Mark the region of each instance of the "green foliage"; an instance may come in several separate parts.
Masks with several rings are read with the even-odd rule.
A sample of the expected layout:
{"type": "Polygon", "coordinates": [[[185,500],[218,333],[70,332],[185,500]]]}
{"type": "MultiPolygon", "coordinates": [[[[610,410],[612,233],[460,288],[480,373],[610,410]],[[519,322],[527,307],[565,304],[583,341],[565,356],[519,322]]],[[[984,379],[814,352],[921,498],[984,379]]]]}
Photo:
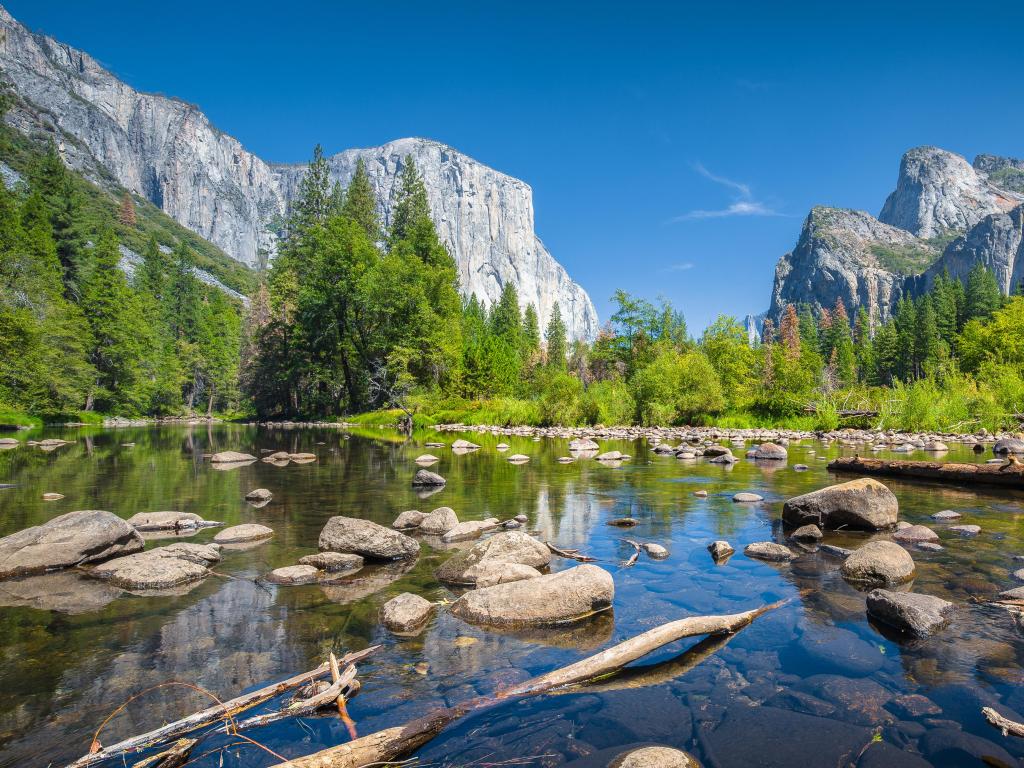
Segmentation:
{"type": "Polygon", "coordinates": [[[700,415],[713,414],[724,410],[725,402],[720,381],[715,369],[705,354],[698,350],[681,353],[663,345],[650,364],[638,372],[631,381],[631,386],[638,422],[645,425],[671,424],[691,422],[700,415]]]}
{"type": "Polygon", "coordinates": [[[881,267],[889,271],[904,275],[912,275],[921,273],[929,267],[936,259],[936,251],[930,248],[913,245],[890,245],[874,244],[868,248],[881,267]]]}
{"type": "Polygon", "coordinates": [[[566,328],[562,319],[559,305],[555,302],[545,334],[548,367],[559,370],[565,370],[567,363],[567,345],[566,328]]]}

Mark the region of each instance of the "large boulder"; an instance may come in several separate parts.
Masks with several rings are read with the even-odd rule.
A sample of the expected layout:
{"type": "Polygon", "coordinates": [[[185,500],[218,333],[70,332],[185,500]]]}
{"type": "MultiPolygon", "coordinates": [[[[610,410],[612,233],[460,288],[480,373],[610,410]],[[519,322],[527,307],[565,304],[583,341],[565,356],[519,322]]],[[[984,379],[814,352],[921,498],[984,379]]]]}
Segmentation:
{"type": "Polygon", "coordinates": [[[328,520],[319,537],[319,550],[358,554],[367,558],[382,560],[396,560],[414,557],[418,554],[420,546],[416,540],[399,532],[367,520],[336,515],[328,520]]]}
{"type": "Polygon", "coordinates": [[[265,578],[267,582],[283,585],[298,585],[314,583],[319,579],[319,571],[315,566],[308,564],[300,564],[296,565],[283,567],[272,570],[265,578]]]}
{"type": "Polygon", "coordinates": [[[403,593],[385,603],[379,613],[381,621],[386,628],[393,632],[400,633],[410,633],[421,627],[429,618],[433,609],[433,605],[423,597],[410,593],[403,593]]]}
{"type": "Polygon", "coordinates": [[[301,565],[308,565],[328,573],[354,572],[362,568],[364,564],[363,558],[357,554],[332,552],[321,552],[315,554],[307,555],[300,558],[298,562],[301,565]]]}
{"type": "Polygon", "coordinates": [[[578,620],[610,607],[614,596],[613,579],[608,572],[594,565],[583,564],[562,572],[473,590],[459,598],[451,607],[451,613],[470,623],[499,627],[520,627],[549,625],[578,620]]]}
{"type": "Polygon", "coordinates": [[[460,523],[456,514],[450,507],[440,507],[425,515],[421,521],[418,530],[424,534],[441,536],[454,528],[460,523]]]}
{"type": "Polygon", "coordinates": [[[107,581],[113,585],[128,590],[146,590],[169,589],[201,580],[210,574],[209,566],[220,560],[220,546],[207,544],[176,543],[146,551],[111,559],[89,570],[89,575],[107,581]]]}
{"type": "Polygon", "coordinates": [[[773,542],[765,541],[751,543],[744,548],[744,554],[748,557],[769,561],[780,562],[786,562],[795,558],[795,556],[786,546],[773,542]]]}
{"type": "Polygon", "coordinates": [[[145,544],[140,534],[128,523],[110,512],[98,510],[73,511],[57,517],[44,524],[32,527],[0,539],[0,579],[37,574],[104,560],[142,550],[145,544]]]}
{"type": "Polygon", "coordinates": [[[536,568],[544,567],[550,562],[551,554],[546,546],[524,532],[512,530],[500,533],[477,543],[467,550],[457,553],[447,560],[435,573],[440,581],[452,584],[475,585],[477,577],[488,571],[488,566],[494,563],[515,563],[536,568]]]}
{"type": "Polygon", "coordinates": [[[698,761],[687,753],[676,749],[660,746],[649,746],[630,750],[619,755],[609,763],[608,768],[700,768],[698,761]]]}
{"type": "Polygon", "coordinates": [[[774,443],[768,442],[759,445],[754,451],[754,458],[760,460],[776,460],[785,461],[788,457],[788,453],[786,449],[780,445],[774,443]]]}
{"type": "Polygon", "coordinates": [[[839,528],[876,530],[887,529],[897,524],[898,502],[895,496],[885,485],[871,478],[862,478],[832,486],[795,497],[785,503],[783,509],[783,521],[789,525],[796,527],[814,523],[822,528],[834,529],[839,528]]]}
{"type": "Polygon", "coordinates": [[[849,581],[864,583],[900,584],[912,580],[915,570],[915,564],[909,553],[897,543],[886,541],[872,541],[862,546],[845,559],[841,568],[842,575],[849,581]]]}
{"type": "Polygon", "coordinates": [[[997,441],[993,446],[993,453],[997,455],[1014,454],[1024,454],[1024,439],[1014,438],[1004,438],[997,441]]]}
{"type": "Polygon", "coordinates": [[[577,439],[571,440],[569,444],[569,450],[574,452],[587,451],[597,451],[600,447],[598,443],[591,439],[586,438],[577,439]]]}
{"type": "Polygon", "coordinates": [[[922,525],[909,525],[894,532],[893,535],[894,540],[906,544],[917,544],[923,542],[936,542],[940,539],[934,530],[922,525]]]}
{"type": "Polygon", "coordinates": [[[137,530],[146,532],[155,531],[184,531],[207,527],[217,526],[221,523],[204,520],[199,514],[176,511],[138,512],[126,521],[137,530]]]}
{"type": "Polygon", "coordinates": [[[421,469],[416,472],[412,481],[413,487],[440,487],[446,484],[446,479],[438,474],[425,469],[421,469]]]}
{"type": "Polygon", "coordinates": [[[223,529],[214,536],[213,541],[219,544],[241,544],[263,540],[272,537],[274,533],[272,529],[264,525],[250,523],[233,526],[223,529]]]}
{"type": "Polygon", "coordinates": [[[938,597],[908,592],[897,592],[881,589],[875,589],[867,595],[867,612],[869,616],[900,631],[919,636],[927,635],[944,624],[954,604],[938,597]]]}
{"type": "Polygon", "coordinates": [[[447,543],[453,543],[463,541],[467,541],[478,538],[484,532],[498,527],[499,521],[495,518],[489,518],[483,521],[464,521],[459,523],[442,535],[442,542],[447,543]]]}
{"type": "Polygon", "coordinates": [[[399,530],[417,528],[426,516],[426,514],[417,510],[405,510],[393,522],[392,527],[399,530]]]}

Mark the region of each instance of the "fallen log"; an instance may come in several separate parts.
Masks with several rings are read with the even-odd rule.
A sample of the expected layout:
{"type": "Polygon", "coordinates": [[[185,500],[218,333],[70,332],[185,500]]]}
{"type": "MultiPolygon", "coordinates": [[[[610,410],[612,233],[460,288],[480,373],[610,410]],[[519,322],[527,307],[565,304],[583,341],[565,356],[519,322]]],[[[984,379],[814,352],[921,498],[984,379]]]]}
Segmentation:
{"type": "MultiPolygon", "coordinates": [[[[326,662],[314,669],[218,704],[146,733],[131,737],[108,747],[101,747],[69,764],[65,768],[84,768],[123,754],[145,750],[166,741],[204,727],[224,718],[232,718],[235,714],[263,703],[283,693],[324,676],[330,671],[330,664],[326,662]]],[[[374,646],[346,655],[341,661],[347,664],[352,664],[366,658],[380,647],[374,646]]],[[[98,743],[98,731],[94,743],[98,743]]]]}
{"type": "Polygon", "coordinates": [[[1000,729],[1004,737],[1010,734],[1015,736],[1024,738],[1024,724],[1013,721],[1001,715],[993,709],[989,707],[983,707],[982,713],[988,722],[995,727],[1000,729]]]}
{"type": "Polygon", "coordinates": [[[861,458],[861,457],[839,457],[826,465],[829,471],[929,480],[943,482],[971,484],[985,484],[1024,489],[1024,465],[1004,464],[979,464],[861,458]]]}
{"type": "MultiPolygon", "coordinates": [[[[733,634],[748,625],[759,616],[789,601],[781,601],[746,612],[720,616],[691,617],[664,624],[568,666],[534,678],[499,692],[492,697],[473,699],[457,707],[444,709],[404,725],[376,732],[347,743],[277,765],[272,768],[362,768],[374,764],[390,762],[417,749],[435,736],[449,724],[470,712],[498,704],[511,698],[535,695],[617,673],[628,664],[668,644],[687,637],[706,635],[716,636],[733,634]]],[[[699,660],[706,658],[710,653],[698,655],[699,660]]],[[[713,650],[722,646],[715,644],[713,650]]]]}
{"type": "Polygon", "coordinates": [[[179,768],[186,763],[198,739],[183,739],[177,741],[173,746],[166,750],[134,764],[133,768],[179,768]]]}

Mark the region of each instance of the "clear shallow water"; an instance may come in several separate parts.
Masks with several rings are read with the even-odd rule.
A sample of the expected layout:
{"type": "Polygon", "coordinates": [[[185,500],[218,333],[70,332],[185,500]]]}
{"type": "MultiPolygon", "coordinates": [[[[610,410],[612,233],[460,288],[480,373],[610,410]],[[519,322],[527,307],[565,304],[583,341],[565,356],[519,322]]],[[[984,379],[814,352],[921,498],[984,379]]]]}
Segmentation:
{"type": "MultiPolygon", "coordinates": [[[[1017,766],[1024,742],[1004,738],[981,719],[980,707],[995,702],[1024,720],[1024,639],[1004,610],[971,602],[1012,586],[1013,554],[1024,553],[1024,494],[886,481],[900,499],[901,519],[933,525],[946,550],[913,553],[919,571],[912,589],[952,600],[960,606],[949,627],[931,641],[904,645],[866,620],[863,595],[838,577],[838,561],[812,553],[784,566],[746,559],[741,548],[754,540],[784,540],[778,520],[783,499],[848,478],[828,475],[821,458],[856,451],[810,441],[791,445],[787,465],[744,461],[731,468],[656,456],[642,443],[601,442],[635,457],[616,469],[590,461],[559,465],[567,441],[471,435],[484,449],[460,456],[435,448],[448,487],[424,500],[408,485],[429,434],[404,444],[317,430],[266,430],[225,424],[210,429],[182,427],[33,432],[31,438],[66,436],[78,442],[50,453],[24,447],[0,453],[0,482],[18,486],[0,491],[0,536],[75,509],[104,508],[125,517],[140,511],[180,509],[229,523],[259,522],[275,529],[274,539],[246,551],[226,551],[216,575],[182,594],[140,598],[65,573],[0,584],[0,766],[61,765],[85,752],[97,723],[132,694],[167,680],[188,680],[224,698],[316,666],[330,650],[385,646],[359,669],[363,690],[348,707],[362,735],[544,672],[662,623],[685,615],[734,612],[786,597],[792,602],[761,618],[726,643],[679,643],[644,661],[637,672],[586,690],[508,703],[466,719],[420,750],[421,764],[460,766],[531,757],[521,765],[600,767],[629,745],[654,742],[686,748],[708,766],[822,766],[859,765],[982,765],[981,756],[1017,766]],[[425,544],[415,565],[370,567],[337,586],[260,587],[250,579],[315,551],[318,533],[329,516],[342,513],[388,524],[404,509],[429,509],[451,505],[463,520],[527,514],[543,538],[596,556],[615,577],[614,611],[573,628],[504,634],[467,625],[441,612],[418,638],[398,639],[376,625],[378,608],[403,590],[435,600],[453,597],[431,574],[449,553],[425,544]],[[202,460],[204,451],[311,450],[321,457],[318,463],[280,468],[261,463],[221,472],[202,460]],[[664,544],[671,558],[619,568],[632,551],[625,537],[664,544]],[[977,538],[960,538],[927,516],[948,507],[983,529],[977,538]],[[704,547],[717,538],[728,538],[738,553],[716,567],[704,547]],[[242,496],[256,486],[273,491],[271,504],[256,510],[242,496]],[[513,467],[492,446],[503,441],[533,461],[513,467]],[[735,504],[730,497],[745,489],[765,496],[763,504],[735,504]],[[625,533],[604,523],[628,514],[641,522],[625,533]],[[40,501],[47,490],[66,494],[59,502],[40,501]]],[[[101,739],[108,744],[206,706],[206,699],[182,687],[153,691],[111,722],[101,739]]],[[[348,739],[337,716],[287,721],[248,734],[282,755],[295,757],[348,739]]],[[[276,762],[258,749],[236,747],[191,765],[260,766],[276,762]]],[[[854,547],[868,535],[828,534],[825,542],[854,547]]],[[[946,460],[985,460],[955,446],[946,460]]],[[[204,750],[229,743],[217,737],[204,741],[204,750]]],[[[215,528],[187,540],[209,541],[215,528]]],[[[555,558],[553,570],[575,565],[555,558]]]]}

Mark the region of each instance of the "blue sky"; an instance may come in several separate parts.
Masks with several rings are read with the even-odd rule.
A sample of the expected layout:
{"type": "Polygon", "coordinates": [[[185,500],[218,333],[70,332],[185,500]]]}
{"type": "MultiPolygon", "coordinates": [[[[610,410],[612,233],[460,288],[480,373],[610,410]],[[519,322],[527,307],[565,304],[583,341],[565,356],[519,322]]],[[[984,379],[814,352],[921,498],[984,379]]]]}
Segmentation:
{"type": "Polygon", "coordinates": [[[244,3],[6,0],[7,10],[28,26],[86,50],[134,87],[176,96],[199,105],[217,125],[269,161],[304,161],[317,141],[330,152],[411,136],[433,137],[533,186],[537,231],[553,254],[590,293],[603,320],[610,314],[609,296],[618,287],[653,299],[662,294],[683,310],[695,333],[721,312],[741,315],[768,307],[775,260],[794,245],[808,207],[820,203],[878,211],[894,183],[901,153],[914,145],[935,144],[971,157],[980,152],[1024,156],[1024,48],[1021,39],[1024,3],[789,3],[631,3],[332,2],[244,3]]]}

